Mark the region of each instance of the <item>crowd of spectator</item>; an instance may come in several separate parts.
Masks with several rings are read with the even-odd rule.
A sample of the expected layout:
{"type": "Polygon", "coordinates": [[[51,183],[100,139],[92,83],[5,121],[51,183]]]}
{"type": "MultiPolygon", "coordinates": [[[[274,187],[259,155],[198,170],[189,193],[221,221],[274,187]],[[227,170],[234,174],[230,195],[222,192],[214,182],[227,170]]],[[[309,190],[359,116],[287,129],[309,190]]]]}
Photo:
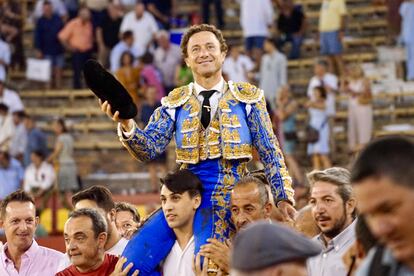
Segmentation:
{"type": "MultiPolygon", "coordinates": [[[[193,216],[201,203],[202,183],[190,170],[184,169],[169,173],[161,181],[160,202],[166,222],[176,238],[175,244],[159,268],[163,275],[186,275],[206,276],[209,264],[213,262],[222,273],[236,276],[245,275],[286,275],[381,275],[412,275],[413,227],[411,223],[413,195],[412,181],[414,146],[412,141],[403,137],[388,137],[371,142],[364,147],[350,170],[338,167],[312,171],[306,176],[310,186],[307,204],[301,208],[294,221],[285,221],[280,215],[263,172],[253,172],[237,181],[231,193],[230,208],[235,234],[228,240],[209,239],[194,256],[193,216]]],[[[135,206],[125,202],[115,202],[112,194],[106,187],[92,186],[71,196],[72,211],[65,224],[63,233],[66,249],[65,254],[37,244],[35,231],[39,223],[34,199],[28,192],[21,190],[9,193],[2,201],[0,207],[0,224],[4,231],[6,243],[0,246],[0,272],[4,275],[36,274],[49,275],[124,275],[138,275],[138,271],[130,271],[133,265],[121,255],[129,241],[147,220],[140,217],[135,206]]],[[[36,153],[33,157],[33,166],[42,166],[42,157],[36,153]]],[[[0,155],[1,165],[6,160],[0,155]]]]}

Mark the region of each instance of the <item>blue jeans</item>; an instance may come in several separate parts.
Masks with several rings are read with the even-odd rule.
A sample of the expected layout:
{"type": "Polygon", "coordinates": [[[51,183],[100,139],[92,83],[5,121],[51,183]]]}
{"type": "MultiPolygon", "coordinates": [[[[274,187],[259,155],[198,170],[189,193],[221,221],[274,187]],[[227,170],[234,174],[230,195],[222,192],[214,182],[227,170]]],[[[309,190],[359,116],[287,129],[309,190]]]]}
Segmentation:
{"type": "Polygon", "coordinates": [[[342,48],[342,44],[339,38],[339,32],[337,31],[332,31],[330,32],[321,32],[320,35],[320,51],[322,55],[337,55],[341,54],[343,50],[342,48]]]}
{"type": "Polygon", "coordinates": [[[250,51],[254,48],[256,48],[263,49],[264,43],[264,42],[266,38],[265,36],[253,36],[249,37],[246,37],[245,42],[246,51],[250,51]]]}
{"type": "Polygon", "coordinates": [[[296,36],[292,34],[285,34],[281,36],[280,36],[277,41],[278,47],[280,51],[286,43],[291,43],[291,50],[288,56],[288,59],[296,59],[300,58],[301,47],[303,40],[303,36],[296,36]]]}

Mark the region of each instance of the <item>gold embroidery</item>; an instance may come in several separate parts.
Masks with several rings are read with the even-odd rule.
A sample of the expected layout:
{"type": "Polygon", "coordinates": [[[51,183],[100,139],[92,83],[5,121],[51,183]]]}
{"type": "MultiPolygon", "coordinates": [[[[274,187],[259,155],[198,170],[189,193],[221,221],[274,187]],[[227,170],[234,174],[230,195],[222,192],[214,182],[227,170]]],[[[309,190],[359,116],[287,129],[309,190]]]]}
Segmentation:
{"type": "Polygon", "coordinates": [[[182,140],[182,148],[193,148],[197,147],[198,143],[198,136],[197,132],[191,132],[193,133],[184,134],[182,140]]]}
{"type": "Polygon", "coordinates": [[[227,143],[224,145],[223,156],[226,159],[232,159],[247,158],[251,159],[252,157],[252,146],[248,144],[235,145],[231,145],[227,143]]]}
{"type": "Polygon", "coordinates": [[[187,163],[194,164],[198,163],[199,159],[198,157],[199,157],[198,149],[178,149],[177,147],[176,152],[177,158],[176,162],[179,163],[187,163]]]}
{"type": "Polygon", "coordinates": [[[192,94],[192,92],[189,88],[188,86],[183,86],[178,88],[177,88],[170,92],[168,96],[162,98],[161,100],[161,104],[170,108],[175,108],[182,105],[189,99],[192,94]]]}
{"type": "Polygon", "coordinates": [[[249,83],[240,82],[234,83],[233,84],[230,80],[229,82],[229,86],[230,90],[235,98],[239,101],[240,101],[244,103],[252,104],[258,102],[263,96],[263,91],[255,86],[249,83]]]}

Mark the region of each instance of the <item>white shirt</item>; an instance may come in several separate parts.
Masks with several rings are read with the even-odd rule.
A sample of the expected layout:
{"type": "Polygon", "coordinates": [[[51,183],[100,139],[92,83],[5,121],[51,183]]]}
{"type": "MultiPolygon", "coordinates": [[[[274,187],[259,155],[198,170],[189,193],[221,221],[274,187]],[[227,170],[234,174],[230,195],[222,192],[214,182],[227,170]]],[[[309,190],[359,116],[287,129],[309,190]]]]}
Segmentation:
{"type": "Polygon", "coordinates": [[[175,78],[175,71],[176,67],[181,61],[181,50],[179,46],[175,44],[171,43],[167,51],[164,48],[160,47],[157,48],[154,53],[154,62],[156,66],[162,75],[164,85],[169,86],[173,86],[175,78]]]}
{"type": "Polygon", "coordinates": [[[3,92],[3,96],[0,96],[0,103],[3,103],[8,106],[10,114],[16,111],[22,111],[24,110],[24,106],[18,94],[14,91],[4,88],[3,92]]]}
{"type": "Polygon", "coordinates": [[[229,80],[231,80],[235,82],[248,82],[247,75],[248,72],[252,71],[254,67],[254,63],[252,61],[248,56],[244,55],[239,55],[236,60],[232,57],[230,56],[225,59],[223,66],[223,72],[227,75],[229,80]]]}
{"type": "Polygon", "coordinates": [[[32,162],[26,169],[24,179],[24,191],[29,192],[34,188],[39,188],[43,190],[49,189],[53,184],[56,178],[55,170],[52,165],[44,161],[43,161],[38,169],[32,162]]]}
{"type": "Polygon", "coordinates": [[[5,116],[0,116],[0,150],[4,150],[8,151],[10,147],[11,140],[14,134],[15,130],[15,126],[11,114],[9,114],[5,116]]]}
{"type": "Polygon", "coordinates": [[[129,241],[130,240],[124,239],[126,238],[121,238],[114,246],[106,251],[106,253],[113,255],[120,256],[124,250],[129,241]]]}
{"type": "Polygon", "coordinates": [[[263,36],[267,37],[269,34],[268,27],[273,24],[274,14],[272,5],[271,0],[239,0],[240,4],[240,24],[242,28],[244,37],[259,36],[263,36]]]}
{"type": "MultiPolygon", "coordinates": [[[[325,86],[329,86],[333,91],[331,93],[327,93],[326,106],[326,110],[329,116],[334,116],[336,112],[335,99],[335,94],[338,89],[338,80],[336,76],[330,73],[326,73],[323,77],[323,82],[325,86]]],[[[321,81],[317,76],[313,76],[310,81],[308,86],[307,95],[309,99],[314,100],[313,89],[316,87],[321,85],[321,81]]]]}
{"type": "Polygon", "coordinates": [[[183,250],[182,250],[177,241],[176,240],[174,244],[163,265],[163,276],[191,276],[195,275],[192,269],[192,265],[194,261],[194,252],[195,248],[194,241],[194,237],[191,238],[183,250]]]}
{"type": "Polygon", "coordinates": [[[120,32],[122,33],[128,30],[132,31],[134,36],[134,46],[138,49],[147,49],[148,45],[152,40],[154,35],[158,30],[158,26],[153,16],[148,12],[146,10],[141,18],[137,19],[135,11],[131,11],[125,15],[121,24],[120,28],[120,32]]]}
{"type": "MultiPolygon", "coordinates": [[[[110,68],[111,72],[115,73],[120,67],[122,54],[127,51],[132,54],[132,55],[135,59],[143,55],[144,53],[144,49],[142,48],[138,48],[134,45],[131,46],[133,47],[129,47],[124,41],[119,41],[114,47],[111,51],[110,54],[110,68]]],[[[136,65],[138,64],[137,60],[133,60],[133,64],[136,65]]]]}
{"type": "MultiPolygon", "coordinates": [[[[11,52],[9,44],[4,41],[0,39],[0,60],[2,60],[5,64],[9,65],[11,61],[11,52]]],[[[4,65],[0,65],[0,80],[5,81],[6,79],[6,69],[4,65]]]]}
{"type": "Polygon", "coordinates": [[[20,154],[24,154],[27,144],[27,131],[23,123],[21,123],[16,126],[15,124],[15,132],[12,138],[10,148],[10,155],[14,157],[15,157],[20,154]]]}
{"type": "Polygon", "coordinates": [[[259,86],[264,92],[266,98],[274,109],[275,105],[275,100],[277,93],[281,86],[285,85],[287,82],[287,60],[285,56],[281,53],[277,51],[272,52],[274,53],[264,54],[261,60],[259,79],[259,86]]]}

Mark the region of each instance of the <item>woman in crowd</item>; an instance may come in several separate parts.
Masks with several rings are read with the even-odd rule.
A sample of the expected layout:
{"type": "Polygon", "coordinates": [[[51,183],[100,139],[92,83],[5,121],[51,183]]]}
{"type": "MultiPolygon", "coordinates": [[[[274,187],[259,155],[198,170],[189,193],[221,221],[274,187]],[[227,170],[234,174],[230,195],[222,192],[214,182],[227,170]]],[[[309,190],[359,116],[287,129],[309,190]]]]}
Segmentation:
{"type": "Polygon", "coordinates": [[[177,65],[175,73],[175,85],[178,87],[186,85],[193,81],[193,77],[192,73],[190,69],[186,64],[183,58],[182,61],[179,65],[177,65]]]}
{"type": "Polygon", "coordinates": [[[56,119],[53,124],[53,129],[56,136],[56,140],[53,152],[47,159],[48,162],[53,162],[57,168],[57,180],[59,192],[61,199],[62,205],[66,208],[71,209],[70,205],[67,201],[66,193],[78,190],[77,170],[75,161],[73,157],[74,147],[74,142],[73,137],[69,134],[63,119],[56,119]]]}
{"type": "Polygon", "coordinates": [[[134,103],[137,105],[139,104],[139,99],[138,88],[139,84],[140,72],[139,68],[133,66],[134,56],[128,51],[126,51],[121,55],[120,62],[121,67],[115,72],[115,76],[126,89],[130,95],[134,103]]]}
{"type": "Polygon", "coordinates": [[[329,131],[328,114],[326,110],[326,105],[327,93],[324,87],[320,86],[314,88],[313,92],[314,94],[314,100],[308,101],[304,106],[308,108],[310,119],[309,126],[318,132],[318,138],[316,142],[310,142],[307,149],[308,155],[310,155],[312,159],[312,165],[314,170],[318,170],[325,169],[331,167],[331,162],[329,156],[329,131]]]}
{"type": "Polygon", "coordinates": [[[277,94],[276,103],[276,115],[280,123],[280,127],[278,129],[280,140],[282,143],[282,147],[285,157],[286,162],[290,173],[294,180],[294,182],[303,183],[303,176],[301,172],[298,164],[294,156],[295,152],[296,145],[297,139],[296,130],[296,116],[298,108],[298,103],[292,96],[289,85],[282,86],[277,94]]]}
{"type": "Polygon", "coordinates": [[[347,95],[348,95],[348,140],[349,150],[353,156],[357,153],[370,141],[372,133],[373,121],[372,96],[370,86],[370,81],[365,77],[361,67],[356,64],[352,64],[347,69],[347,75],[341,81],[341,91],[347,95]]]}

